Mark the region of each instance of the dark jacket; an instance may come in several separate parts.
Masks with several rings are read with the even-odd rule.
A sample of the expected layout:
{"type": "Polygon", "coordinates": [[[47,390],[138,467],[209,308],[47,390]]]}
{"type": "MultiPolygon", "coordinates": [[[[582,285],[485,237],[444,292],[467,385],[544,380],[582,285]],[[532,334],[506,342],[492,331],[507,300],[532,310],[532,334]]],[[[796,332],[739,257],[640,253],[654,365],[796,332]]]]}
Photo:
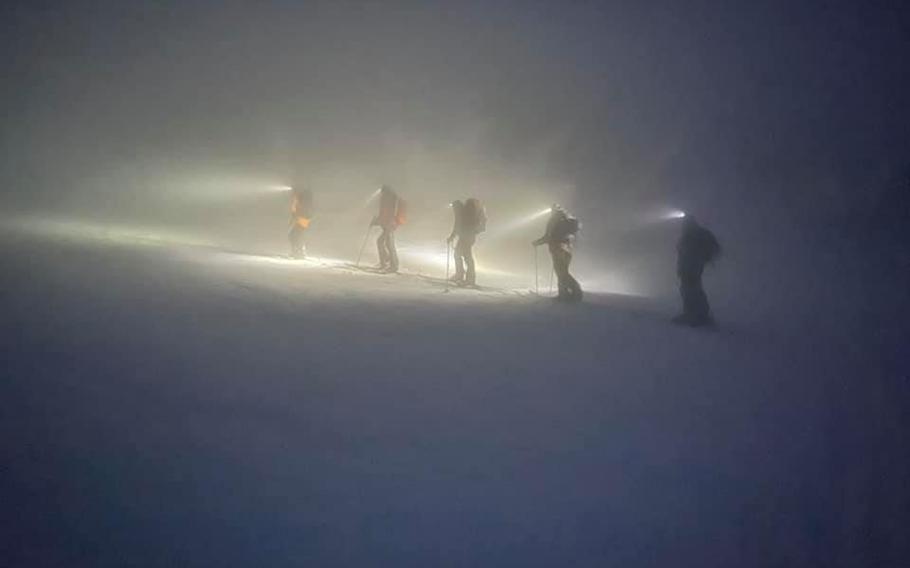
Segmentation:
{"type": "Polygon", "coordinates": [[[535,245],[548,244],[552,246],[556,246],[564,244],[571,244],[574,234],[571,230],[569,224],[569,215],[564,211],[559,210],[552,213],[546,227],[545,234],[534,242],[535,245]]]}
{"type": "Polygon", "coordinates": [[[693,222],[684,227],[677,245],[678,256],[677,261],[677,274],[681,276],[700,274],[703,270],[705,265],[716,257],[720,250],[719,244],[712,232],[693,222]]]}

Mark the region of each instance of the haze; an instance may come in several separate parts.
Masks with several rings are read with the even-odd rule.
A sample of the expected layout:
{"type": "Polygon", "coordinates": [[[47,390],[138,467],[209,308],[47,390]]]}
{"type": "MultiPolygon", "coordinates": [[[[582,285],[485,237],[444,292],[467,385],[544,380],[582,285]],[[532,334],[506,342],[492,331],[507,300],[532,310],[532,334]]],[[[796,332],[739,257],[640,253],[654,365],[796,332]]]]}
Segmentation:
{"type": "Polygon", "coordinates": [[[0,4],[0,261],[3,464],[0,468],[0,565],[363,566],[908,566],[908,324],[910,320],[910,3],[904,1],[375,1],[20,1],[0,4]],[[717,328],[691,329],[669,323],[679,308],[676,256],[683,211],[715,233],[723,251],[703,276],[717,328]],[[551,303],[553,273],[546,247],[533,248],[554,202],[581,219],[571,267],[586,292],[581,303],[551,303]],[[489,220],[476,245],[479,290],[448,283],[453,199],[482,199],[489,220]],[[408,203],[408,222],[396,231],[402,272],[382,275],[361,269],[376,263],[375,192],[386,183],[408,203]],[[288,259],[289,187],[303,185],[316,196],[306,261],[288,259]]]}
{"type": "MultiPolygon", "coordinates": [[[[4,84],[3,185],[7,207],[50,215],[101,217],[108,221],[179,225],[210,231],[227,219],[247,248],[282,247],[285,199],[254,193],[274,185],[304,183],[314,189],[325,218],[334,215],[358,243],[362,220],[351,212],[380,182],[392,185],[411,201],[414,219],[430,225],[406,238],[438,241],[450,220],[434,211],[456,197],[475,195],[486,200],[494,226],[558,201],[581,214],[586,242],[595,243],[599,253],[578,256],[585,263],[608,264],[642,221],[668,208],[688,209],[723,234],[729,248],[789,249],[807,227],[826,227],[873,206],[876,194],[907,166],[909,109],[903,58],[907,45],[906,15],[900,4],[804,3],[675,3],[399,2],[393,3],[291,2],[11,3],[3,5],[4,84]]],[[[656,275],[628,274],[646,289],[654,289],[656,275]]],[[[671,250],[672,232],[659,238],[671,250]]]]}

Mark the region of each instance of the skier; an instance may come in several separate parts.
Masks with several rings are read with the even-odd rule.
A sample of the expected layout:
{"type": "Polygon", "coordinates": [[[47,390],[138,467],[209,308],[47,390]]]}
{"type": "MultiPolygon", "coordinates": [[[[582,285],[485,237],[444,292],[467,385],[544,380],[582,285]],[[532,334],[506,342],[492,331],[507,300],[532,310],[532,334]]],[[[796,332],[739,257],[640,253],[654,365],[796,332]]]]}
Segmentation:
{"type": "Polygon", "coordinates": [[[714,261],[720,253],[720,245],[711,231],[701,226],[692,215],[687,214],[683,219],[682,231],[677,246],[677,273],[680,285],[680,292],[684,312],[675,318],[674,322],[694,327],[714,325],[707,297],[702,286],[702,275],[706,264],[714,261]]]}
{"type": "Polygon", "coordinates": [[[377,240],[377,245],[379,257],[379,270],[393,274],[399,271],[399,262],[394,237],[394,231],[406,221],[406,204],[389,186],[383,185],[380,190],[379,201],[379,213],[373,219],[371,224],[379,227],[383,230],[377,240]]]}
{"type": "Polygon", "coordinates": [[[458,240],[454,250],[456,273],[451,279],[459,285],[472,287],[476,285],[475,261],[473,255],[473,248],[478,234],[484,231],[486,227],[486,213],[480,201],[475,198],[469,198],[463,203],[459,201],[452,202],[452,206],[455,219],[452,231],[446,242],[451,244],[457,236],[458,240]]]}
{"type": "Polygon", "coordinates": [[[531,243],[535,246],[547,244],[552,258],[553,268],[557,276],[558,288],[557,300],[569,302],[581,302],[583,295],[582,290],[578,282],[569,272],[569,268],[572,258],[572,252],[575,236],[581,226],[578,219],[569,215],[560,205],[554,204],[551,209],[551,214],[544,235],[531,243]]]}
{"type": "Polygon", "coordinates": [[[292,188],[292,194],[290,228],[288,236],[291,250],[291,257],[301,259],[306,257],[306,253],[305,234],[311,222],[313,215],[313,200],[312,193],[309,189],[303,188],[292,188]]]}
{"type": "MultiPolygon", "coordinates": [[[[450,203],[453,214],[453,224],[452,231],[445,241],[450,245],[461,232],[461,228],[463,221],[463,217],[464,203],[458,199],[450,203]]],[[[456,265],[456,272],[449,280],[457,283],[464,280],[464,267],[458,256],[457,247],[454,253],[456,265]]]]}

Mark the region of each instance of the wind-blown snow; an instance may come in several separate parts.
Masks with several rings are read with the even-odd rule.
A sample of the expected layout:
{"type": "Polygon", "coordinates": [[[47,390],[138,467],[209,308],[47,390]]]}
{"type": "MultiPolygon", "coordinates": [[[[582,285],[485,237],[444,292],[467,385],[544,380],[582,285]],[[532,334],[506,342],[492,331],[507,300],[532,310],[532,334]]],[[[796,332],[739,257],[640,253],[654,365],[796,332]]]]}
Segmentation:
{"type": "Polygon", "coordinates": [[[583,306],[554,305],[521,289],[451,290],[426,275],[383,276],[355,271],[339,261],[294,262],[191,247],[137,247],[7,235],[2,246],[5,360],[2,399],[4,556],[9,566],[504,566],[705,566],[886,565],[906,553],[906,377],[897,377],[893,337],[870,346],[840,344],[836,334],[790,335],[729,320],[715,333],[669,326],[672,302],[620,296],[593,296],[583,306]]]}

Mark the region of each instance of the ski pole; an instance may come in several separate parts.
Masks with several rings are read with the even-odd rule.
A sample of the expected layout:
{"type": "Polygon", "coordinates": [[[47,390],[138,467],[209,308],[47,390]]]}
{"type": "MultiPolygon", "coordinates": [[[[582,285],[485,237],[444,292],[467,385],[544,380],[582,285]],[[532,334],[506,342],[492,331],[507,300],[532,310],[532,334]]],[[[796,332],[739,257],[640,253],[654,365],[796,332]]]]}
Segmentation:
{"type": "Polygon", "coordinates": [[[539,296],[539,290],[538,267],[538,249],[536,245],[534,248],[535,255],[534,253],[535,278],[535,294],[539,296]]]}
{"type": "Polygon", "coordinates": [[[367,226],[368,227],[361,246],[359,252],[355,266],[359,268],[360,261],[369,236],[370,232],[372,228],[372,224],[367,226]]]}
{"type": "Polygon", "coordinates": [[[449,271],[450,255],[451,257],[450,250],[451,244],[448,239],[446,242],[446,260],[445,283],[445,292],[449,292],[449,271]]]}

